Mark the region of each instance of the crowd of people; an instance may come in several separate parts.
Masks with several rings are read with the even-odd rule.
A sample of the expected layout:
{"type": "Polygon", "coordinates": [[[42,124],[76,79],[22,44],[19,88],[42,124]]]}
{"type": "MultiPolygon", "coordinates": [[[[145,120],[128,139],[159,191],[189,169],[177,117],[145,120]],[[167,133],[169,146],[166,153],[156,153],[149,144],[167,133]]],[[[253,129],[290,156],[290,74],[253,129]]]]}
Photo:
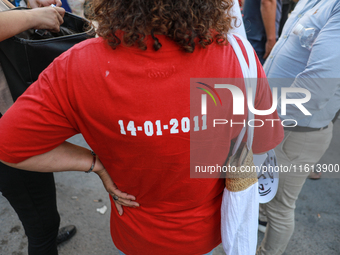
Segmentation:
{"type": "MultiPolygon", "coordinates": [[[[97,24],[97,38],[85,40],[64,53],[42,72],[38,79],[14,102],[0,64],[0,190],[18,214],[28,237],[29,255],[58,254],[57,245],[75,234],[75,225],[60,229],[53,172],[68,171],[95,172],[110,195],[112,206],[110,229],[113,241],[121,254],[167,254],[210,255],[222,241],[227,255],[259,254],[272,255],[283,254],[294,231],[294,211],[296,201],[306,179],[311,173],[307,171],[280,173],[277,193],[270,202],[258,206],[258,201],[249,199],[258,191],[256,182],[237,190],[229,190],[223,178],[191,178],[192,155],[197,154],[213,160],[215,164],[224,165],[233,143],[244,130],[241,125],[215,125],[216,118],[242,123],[249,118],[249,111],[234,115],[233,93],[215,89],[214,84],[198,83],[206,87],[197,91],[197,84],[192,84],[191,78],[214,79],[258,78],[253,108],[260,110],[271,109],[274,101],[272,92],[277,91],[277,108],[264,116],[256,112],[254,119],[263,122],[268,119],[281,121],[255,128],[250,149],[255,154],[264,154],[274,148],[278,164],[285,166],[299,165],[312,166],[318,162],[328,148],[332,138],[333,122],[340,107],[340,84],[336,61],[340,54],[334,43],[340,36],[340,0],[310,0],[290,1],[273,0],[215,1],[118,1],[92,0],[90,8],[91,17],[97,24]],[[248,237],[258,220],[265,229],[265,236],[260,246],[248,248],[250,241],[248,237]],[[67,142],[68,138],[78,133],[82,134],[92,151],[67,142]],[[210,95],[205,113],[199,122],[200,109],[192,102],[201,102],[201,91],[210,95]],[[255,208],[259,213],[259,219],[237,222],[235,215],[247,215],[255,208]],[[246,37],[258,55],[254,59],[248,50],[248,42],[242,37],[246,37]],[[221,236],[221,209],[223,220],[230,221],[221,236]],[[228,203],[228,213],[235,214],[224,217],[223,203],[228,203]],[[221,101],[218,109],[214,95],[221,101]],[[249,70],[245,72],[244,65],[249,65],[249,70]],[[239,227],[246,223],[249,227],[239,227]]],[[[58,0],[30,0],[31,10],[10,11],[11,4],[4,0],[0,0],[0,42],[31,28],[59,31],[65,11],[58,0]]],[[[233,86],[247,95],[246,80],[233,86]]],[[[244,182],[242,175],[233,175],[234,186],[244,182]]],[[[248,101],[243,104],[247,110],[248,101]]]]}

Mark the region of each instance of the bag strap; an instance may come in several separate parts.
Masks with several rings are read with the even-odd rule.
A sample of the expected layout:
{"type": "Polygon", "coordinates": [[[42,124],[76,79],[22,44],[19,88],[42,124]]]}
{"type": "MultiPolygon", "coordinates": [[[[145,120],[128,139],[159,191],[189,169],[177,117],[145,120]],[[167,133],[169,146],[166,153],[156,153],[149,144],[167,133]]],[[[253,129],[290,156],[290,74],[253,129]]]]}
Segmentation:
{"type": "MultiPolygon", "coordinates": [[[[249,42],[243,37],[239,35],[232,34],[228,34],[227,37],[229,42],[233,48],[236,54],[240,64],[242,71],[246,88],[247,95],[247,99],[251,97],[253,105],[254,105],[255,96],[256,92],[257,80],[257,65],[256,60],[253,49],[249,42]],[[249,62],[249,67],[246,61],[242,51],[235,37],[236,35],[242,42],[246,50],[249,62]]],[[[249,151],[252,146],[254,131],[254,127],[247,126],[247,128],[243,127],[237,139],[231,155],[235,155],[241,143],[247,130],[247,146],[249,151]]],[[[248,110],[248,120],[254,118],[254,114],[248,110]]]]}

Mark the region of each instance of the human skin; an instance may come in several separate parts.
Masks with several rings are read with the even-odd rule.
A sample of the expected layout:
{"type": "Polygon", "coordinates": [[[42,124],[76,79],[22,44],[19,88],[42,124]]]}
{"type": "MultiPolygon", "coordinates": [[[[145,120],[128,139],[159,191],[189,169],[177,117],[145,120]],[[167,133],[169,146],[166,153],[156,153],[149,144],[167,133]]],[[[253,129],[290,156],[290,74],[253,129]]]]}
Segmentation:
{"type": "Polygon", "coordinates": [[[277,3],[276,0],[262,0],[261,3],[261,13],[266,33],[266,37],[267,39],[265,47],[265,53],[262,59],[266,59],[269,55],[276,42],[276,30],[275,26],[276,12],[276,7],[277,3]]]}
{"type": "Polygon", "coordinates": [[[0,41],[4,40],[31,28],[40,29],[45,29],[49,30],[53,32],[57,32],[60,30],[60,26],[63,22],[63,18],[65,11],[62,7],[45,7],[44,8],[40,8],[28,10],[8,11],[0,12],[0,41]]]}
{"type": "MultiPolygon", "coordinates": [[[[31,171],[44,172],[80,171],[88,171],[93,161],[93,156],[89,150],[71,143],[65,142],[54,149],[46,153],[34,156],[18,163],[12,163],[1,161],[3,163],[9,166],[19,169],[31,171]]],[[[112,180],[98,157],[96,155],[96,162],[92,171],[99,176],[103,183],[103,184],[107,191],[112,196],[118,196],[119,200],[114,200],[118,212],[121,216],[123,213],[123,206],[135,207],[139,207],[135,197],[119,190],[112,180]]]]}

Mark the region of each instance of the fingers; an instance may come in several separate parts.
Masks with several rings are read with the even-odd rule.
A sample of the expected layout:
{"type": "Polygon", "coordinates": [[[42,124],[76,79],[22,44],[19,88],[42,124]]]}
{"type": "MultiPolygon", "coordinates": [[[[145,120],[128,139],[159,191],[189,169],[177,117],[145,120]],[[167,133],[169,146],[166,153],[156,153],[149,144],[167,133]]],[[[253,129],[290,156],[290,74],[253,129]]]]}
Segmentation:
{"type": "MultiPolygon", "coordinates": [[[[137,202],[132,201],[129,199],[125,199],[121,197],[120,197],[116,194],[112,193],[114,194],[111,194],[113,200],[115,204],[117,210],[120,216],[124,215],[123,214],[123,206],[131,207],[135,208],[140,206],[139,205],[137,202]]],[[[125,197],[132,196],[125,193],[127,196],[125,197]]],[[[117,190],[119,191],[118,188],[117,190]]]]}
{"type": "Polygon", "coordinates": [[[135,196],[128,194],[119,190],[115,184],[114,185],[115,189],[114,192],[113,190],[114,194],[123,199],[132,200],[136,200],[135,196]]]}
{"type": "Polygon", "coordinates": [[[102,181],[104,186],[107,191],[112,197],[118,212],[120,216],[121,215],[123,214],[123,207],[121,206],[126,206],[135,208],[140,206],[138,202],[133,201],[136,200],[135,196],[126,193],[119,190],[115,183],[112,180],[106,169],[102,169],[104,170],[95,171],[95,173],[99,176],[102,181]]]}
{"type": "Polygon", "coordinates": [[[55,0],[55,3],[54,3],[57,7],[61,7],[62,5],[62,4],[61,0],[55,0]]]}
{"type": "Polygon", "coordinates": [[[129,199],[127,199],[120,197],[116,194],[112,193],[114,194],[110,194],[112,197],[115,203],[117,203],[124,206],[132,207],[136,208],[134,207],[139,207],[139,203],[136,202],[129,199]]]}
{"type": "Polygon", "coordinates": [[[39,3],[38,5],[37,1],[33,0],[29,0],[29,5],[30,3],[31,8],[35,8],[39,7],[39,3]]]}
{"type": "Polygon", "coordinates": [[[135,202],[136,198],[132,195],[126,193],[119,190],[115,184],[113,182],[112,188],[109,188],[108,191],[112,197],[115,203],[119,203],[118,204],[130,207],[139,207],[139,203],[135,202]]]}
{"type": "Polygon", "coordinates": [[[29,0],[30,6],[33,8],[41,7],[50,6],[53,4],[55,4],[57,6],[61,6],[61,1],[59,0],[29,0]]]}
{"type": "Polygon", "coordinates": [[[54,8],[58,13],[59,14],[58,17],[59,23],[60,25],[63,24],[64,21],[63,18],[65,14],[65,9],[60,7],[54,7],[54,8]]]}
{"type": "MultiPolygon", "coordinates": [[[[57,16],[59,24],[59,28],[64,22],[64,19],[63,18],[65,13],[65,9],[64,9],[60,7],[54,7],[54,9],[58,12],[57,16]]],[[[59,29],[60,31],[60,28],[59,29]]]]}
{"type": "Polygon", "coordinates": [[[115,205],[118,212],[121,217],[123,214],[123,209],[122,205],[119,204],[115,202],[115,205]]]}
{"type": "Polygon", "coordinates": [[[268,39],[265,46],[265,53],[263,57],[263,59],[266,59],[270,54],[276,42],[276,39],[268,39]]]}
{"type": "Polygon", "coordinates": [[[133,200],[136,200],[135,196],[128,194],[119,190],[114,182],[112,186],[113,188],[108,190],[111,195],[112,196],[114,201],[122,205],[132,207],[139,207],[139,203],[138,203],[133,200]]]}
{"type": "Polygon", "coordinates": [[[268,54],[267,50],[263,56],[263,59],[265,59],[269,56],[269,52],[268,54]]]}
{"type": "Polygon", "coordinates": [[[38,8],[29,10],[25,13],[30,17],[29,20],[30,24],[32,28],[39,29],[45,29],[49,30],[53,32],[59,32],[60,30],[60,25],[64,22],[63,20],[63,16],[65,12],[64,8],[58,7],[44,7],[42,8],[38,8]]]}
{"type": "Polygon", "coordinates": [[[59,7],[51,7],[49,8],[53,8],[56,21],[53,26],[49,29],[53,32],[58,32],[60,31],[60,27],[64,22],[63,17],[65,13],[65,10],[63,8],[59,7]]]}

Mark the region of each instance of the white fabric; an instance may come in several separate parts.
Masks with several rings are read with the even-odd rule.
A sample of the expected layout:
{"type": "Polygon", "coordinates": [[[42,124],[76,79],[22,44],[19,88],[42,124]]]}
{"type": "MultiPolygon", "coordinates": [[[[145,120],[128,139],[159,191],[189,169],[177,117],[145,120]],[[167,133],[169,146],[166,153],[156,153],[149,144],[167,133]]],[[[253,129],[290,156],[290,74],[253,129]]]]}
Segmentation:
{"type": "Polygon", "coordinates": [[[237,21],[236,22],[236,27],[233,27],[230,32],[233,33],[243,36],[245,38],[247,38],[242,16],[241,11],[238,0],[233,0],[233,6],[231,10],[231,12],[232,16],[236,17],[237,21]]]}
{"type": "Polygon", "coordinates": [[[238,192],[230,192],[225,187],[223,195],[221,215],[221,231],[222,243],[224,250],[227,255],[255,255],[256,252],[257,240],[259,205],[258,184],[256,183],[245,190],[238,192]]]}
{"type": "MultiPolygon", "coordinates": [[[[243,76],[245,79],[245,84],[247,92],[247,99],[250,93],[252,94],[252,104],[254,104],[257,82],[257,67],[256,60],[253,48],[248,41],[244,38],[238,35],[237,36],[241,39],[246,50],[249,61],[249,68],[241,49],[238,43],[233,34],[228,34],[228,40],[235,52],[237,56],[242,69],[243,76]]],[[[247,129],[248,138],[247,136],[247,146],[249,150],[252,146],[254,127],[248,126],[243,128],[237,139],[231,155],[235,155],[236,151],[237,151],[247,129]]],[[[254,115],[252,112],[248,111],[248,119],[253,119],[254,115]]]]}
{"type": "MultiPolygon", "coordinates": [[[[231,192],[225,188],[224,190],[221,211],[221,231],[222,243],[224,250],[227,255],[254,255],[256,251],[257,239],[257,234],[259,207],[259,202],[258,183],[255,183],[246,190],[238,192],[231,192]]],[[[244,58],[242,51],[233,35],[228,35],[228,40],[233,47],[238,58],[241,66],[244,78],[257,78],[257,67],[253,49],[247,40],[239,36],[238,36],[242,41],[246,49],[249,61],[249,68],[244,58]]],[[[253,101],[255,97],[256,87],[256,79],[245,79],[245,84],[247,88],[247,96],[250,92],[249,88],[252,88],[253,101]]],[[[253,137],[253,131],[248,127],[247,147],[251,148],[253,137]]],[[[238,147],[245,133],[246,129],[245,127],[241,132],[235,145],[238,147]]],[[[253,115],[248,111],[248,118],[252,118],[253,115]]]]}
{"type": "Polygon", "coordinates": [[[277,192],[278,188],[279,178],[279,173],[273,170],[275,168],[273,167],[278,167],[275,151],[272,149],[265,154],[263,155],[267,155],[264,162],[263,161],[261,165],[265,166],[266,170],[261,166],[260,171],[258,174],[259,198],[259,202],[262,204],[270,202],[275,196],[277,192]],[[268,167],[271,166],[272,168],[268,167]]]}

